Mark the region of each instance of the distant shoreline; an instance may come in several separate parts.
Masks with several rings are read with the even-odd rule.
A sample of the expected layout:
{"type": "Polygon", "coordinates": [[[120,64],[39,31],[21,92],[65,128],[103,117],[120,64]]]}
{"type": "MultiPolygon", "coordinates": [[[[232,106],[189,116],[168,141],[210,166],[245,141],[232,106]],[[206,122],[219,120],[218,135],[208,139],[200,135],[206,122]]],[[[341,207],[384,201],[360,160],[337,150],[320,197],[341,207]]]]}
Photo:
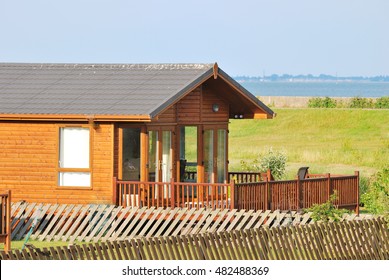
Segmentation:
{"type": "MultiPolygon", "coordinates": [[[[266,105],[271,107],[282,108],[308,108],[308,101],[313,98],[317,98],[319,96],[257,96],[258,99],[266,105]]],[[[348,103],[353,97],[330,97],[338,102],[348,103]]],[[[371,99],[375,101],[378,97],[368,97],[368,99],[371,99]]]]}

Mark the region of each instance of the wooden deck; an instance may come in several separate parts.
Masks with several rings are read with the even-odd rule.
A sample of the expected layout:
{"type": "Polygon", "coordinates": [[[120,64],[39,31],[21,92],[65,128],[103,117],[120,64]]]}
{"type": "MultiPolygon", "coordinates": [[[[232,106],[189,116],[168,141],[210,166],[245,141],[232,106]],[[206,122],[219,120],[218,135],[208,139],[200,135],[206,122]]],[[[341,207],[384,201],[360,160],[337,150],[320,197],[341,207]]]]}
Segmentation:
{"type": "Polygon", "coordinates": [[[260,173],[236,172],[229,176],[235,180],[225,184],[217,183],[167,182],[158,183],[154,182],[120,181],[114,180],[113,184],[114,192],[114,201],[119,205],[124,206],[153,207],[209,208],[259,210],[283,210],[296,211],[311,207],[312,205],[325,203],[333,193],[337,192],[337,199],[334,204],[340,208],[347,208],[359,213],[359,173],[357,172],[353,175],[343,175],[317,174],[301,180],[287,180],[279,181],[269,180],[269,177],[260,173]]]}

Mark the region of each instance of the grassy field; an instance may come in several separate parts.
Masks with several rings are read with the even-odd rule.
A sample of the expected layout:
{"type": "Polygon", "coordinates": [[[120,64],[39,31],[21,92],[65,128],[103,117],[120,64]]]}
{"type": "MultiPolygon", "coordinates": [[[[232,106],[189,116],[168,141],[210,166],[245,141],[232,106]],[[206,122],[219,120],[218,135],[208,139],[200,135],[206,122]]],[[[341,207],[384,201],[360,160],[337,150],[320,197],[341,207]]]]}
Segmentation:
{"type": "Polygon", "coordinates": [[[300,166],[309,166],[312,173],[321,173],[328,172],[340,174],[350,174],[355,170],[361,171],[361,175],[367,177],[371,175],[384,165],[389,163],[389,110],[338,109],[273,109],[278,114],[274,120],[232,120],[230,125],[229,144],[230,170],[241,170],[240,160],[250,162],[256,158],[258,154],[265,151],[271,147],[276,150],[284,150],[288,157],[287,169],[288,177],[293,177],[300,166]]]}

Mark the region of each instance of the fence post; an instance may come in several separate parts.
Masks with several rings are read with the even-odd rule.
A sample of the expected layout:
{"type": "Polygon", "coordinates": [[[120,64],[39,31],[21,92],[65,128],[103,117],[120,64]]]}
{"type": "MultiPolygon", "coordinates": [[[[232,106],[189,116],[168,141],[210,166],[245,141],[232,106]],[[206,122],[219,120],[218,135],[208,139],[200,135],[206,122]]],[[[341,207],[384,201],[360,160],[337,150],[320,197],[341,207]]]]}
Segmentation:
{"type": "Polygon", "coordinates": [[[112,195],[112,203],[116,205],[118,205],[118,193],[117,182],[117,178],[115,177],[113,177],[112,184],[112,189],[113,187],[112,192],[113,192],[112,195]]]}
{"type": "Polygon", "coordinates": [[[174,193],[175,188],[175,184],[176,184],[173,177],[172,179],[171,177],[170,188],[170,193],[171,203],[171,207],[174,208],[175,206],[175,191],[174,193]]]}
{"type": "Polygon", "coordinates": [[[359,179],[360,179],[359,176],[359,171],[355,171],[354,173],[356,177],[357,183],[357,188],[356,192],[357,192],[356,194],[357,198],[357,202],[355,210],[356,213],[359,217],[359,202],[360,204],[359,197],[360,193],[359,192],[359,186],[360,188],[359,183],[360,182],[359,179]]]}
{"type": "Polygon", "coordinates": [[[235,209],[235,180],[233,180],[235,179],[231,180],[230,185],[230,210],[235,209]]]}

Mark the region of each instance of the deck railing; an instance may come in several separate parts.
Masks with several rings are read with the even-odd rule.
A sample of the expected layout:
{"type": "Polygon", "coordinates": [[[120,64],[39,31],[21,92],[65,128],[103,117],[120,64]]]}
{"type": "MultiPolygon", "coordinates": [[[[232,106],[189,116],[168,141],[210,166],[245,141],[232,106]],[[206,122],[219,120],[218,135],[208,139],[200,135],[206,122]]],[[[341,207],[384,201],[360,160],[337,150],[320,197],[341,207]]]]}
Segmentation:
{"type": "Polygon", "coordinates": [[[234,190],[233,188],[234,184],[210,183],[175,182],[149,182],[127,181],[117,181],[114,177],[114,200],[119,205],[125,206],[170,207],[193,208],[212,208],[231,209],[235,208],[233,202],[230,198],[234,190]]]}
{"type": "Polygon", "coordinates": [[[4,245],[4,249],[8,252],[11,248],[10,243],[11,245],[11,227],[10,223],[11,207],[11,193],[12,192],[8,191],[6,192],[8,193],[0,194],[0,242],[5,244],[4,245]]]}
{"type": "Polygon", "coordinates": [[[338,175],[334,176],[327,174],[324,176],[311,176],[315,178],[278,181],[270,181],[251,183],[239,183],[235,184],[235,205],[239,208],[260,210],[258,209],[269,210],[299,210],[313,206],[315,204],[322,204],[329,200],[331,195],[336,192],[338,198],[333,202],[337,207],[351,209],[359,215],[359,173],[355,172],[353,176],[342,176],[338,175]]]}
{"type": "Polygon", "coordinates": [[[311,176],[311,178],[291,180],[271,181],[266,177],[257,182],[250,182],[262,175],[248,173],[244,175],[242,171],[238,178],[235,172],[232,176],[239,179],[237,184],[234,180],[227,184],[218,183],[170,182],[143,182],[121,181],[114,180],[114,197],[113,201],[122,206],[130,206],[200,208],[204,207],[217,208],[264,210],[299,210],[310,207],[314,204],[321,204],[327,202],[333,193],[337,192],[337,198],[334,203],[337,207],[352,209],[359,215],[359,172],[351,176],[345,176],[325,174],[320,176],[311,176]]]}

